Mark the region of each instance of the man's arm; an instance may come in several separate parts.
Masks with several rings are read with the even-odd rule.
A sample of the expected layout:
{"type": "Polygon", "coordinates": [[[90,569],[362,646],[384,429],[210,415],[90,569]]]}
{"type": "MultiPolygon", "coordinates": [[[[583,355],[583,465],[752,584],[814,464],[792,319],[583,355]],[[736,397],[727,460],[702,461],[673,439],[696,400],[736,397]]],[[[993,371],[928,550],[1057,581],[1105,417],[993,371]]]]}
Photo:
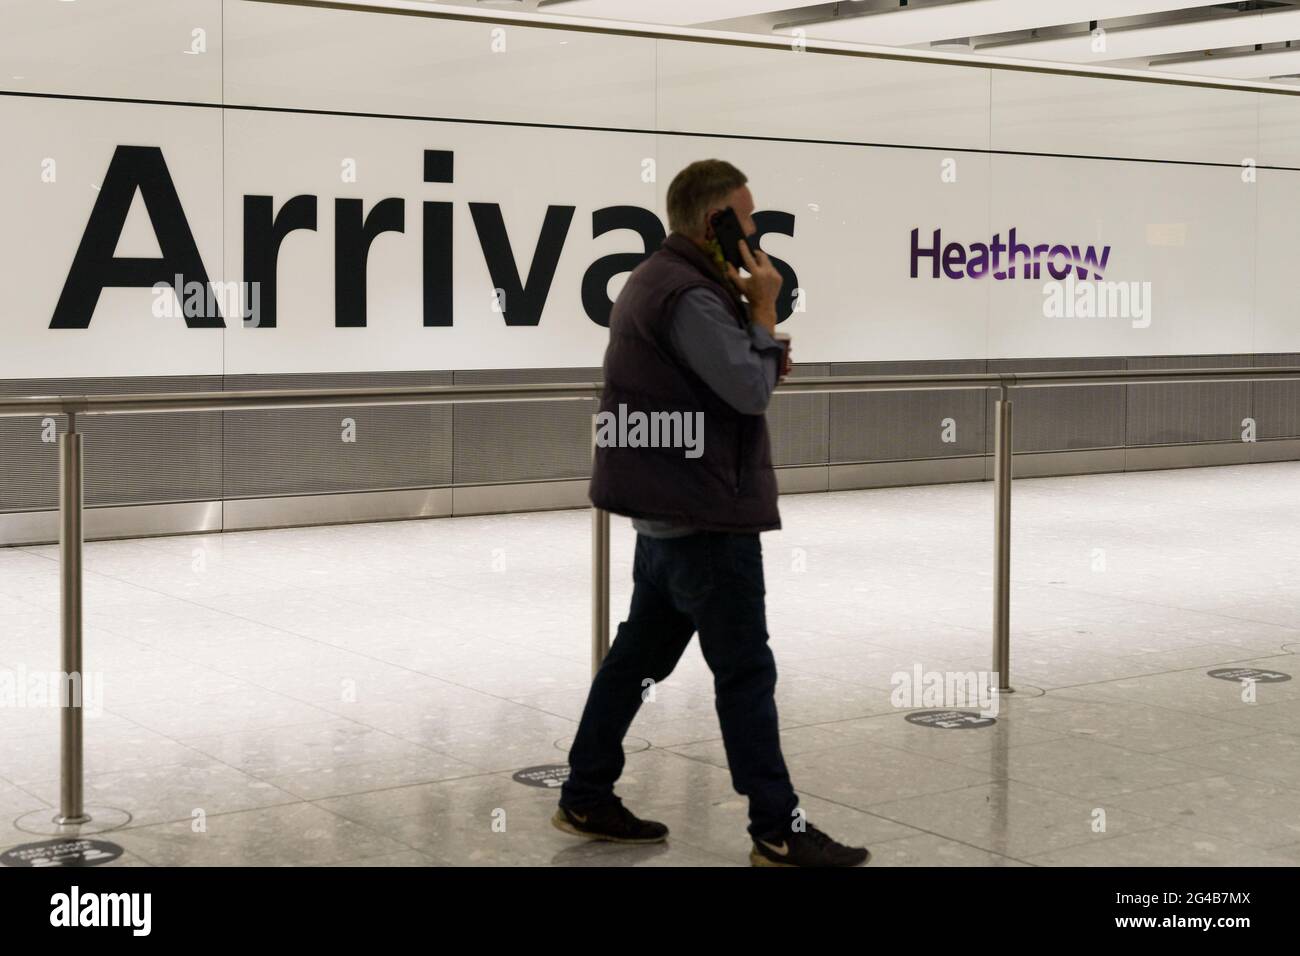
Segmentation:
{"type": "Polygon", "coordinates": [[[783,348],[762,325],[751,321],[745,328],[739,326],[718,295],[706,288],[694,288],[683,293],[676,304],[671,320],[670,335],[673,344],[689,368],[729,405],[742,414],[757,415],[765,411],[777,382],[783,348]]]}

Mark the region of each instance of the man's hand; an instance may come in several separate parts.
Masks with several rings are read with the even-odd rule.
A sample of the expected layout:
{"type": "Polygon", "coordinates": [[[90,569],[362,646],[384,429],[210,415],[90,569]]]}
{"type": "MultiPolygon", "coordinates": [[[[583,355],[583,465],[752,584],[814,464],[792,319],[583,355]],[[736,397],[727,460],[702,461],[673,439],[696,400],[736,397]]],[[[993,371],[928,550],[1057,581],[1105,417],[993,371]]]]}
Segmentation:
{"type": "Polygon", "coordinates": [[[783,283],[782,276],[772,264],[768,256],[760,249],[751,253],[747,242],[742,239],[737,245],[748,276],[743,276],[730,262],[726,263],[728,276],[744,295],[750,304],[751,319],[771,333],[776,329],[776,300],[783,283]]]}

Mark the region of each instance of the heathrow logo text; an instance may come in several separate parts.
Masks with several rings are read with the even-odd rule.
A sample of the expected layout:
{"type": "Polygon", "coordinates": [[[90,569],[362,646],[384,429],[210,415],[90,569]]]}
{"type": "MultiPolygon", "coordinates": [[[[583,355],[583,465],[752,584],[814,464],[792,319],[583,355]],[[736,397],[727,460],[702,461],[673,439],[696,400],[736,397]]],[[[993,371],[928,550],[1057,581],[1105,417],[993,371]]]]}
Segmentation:
{"type": "Polygon", "coordinates": [[[1151,326],[1151,283],[1147,281],[1110,281],[1103,278],[1111,256],[1111,246],[1023,241],[1016,227],[1009,228],[1004,239],[1002,233],[995,233],[988,242],[944,242],[941,229],[934,229],[927,241],[922,239],[920,228],[911,229],[910,256],[910,275],[914,280],[922,275],[922,260],[928,259],[930,278],[955,280],[991,278],[996,281],[1022,279],[1042,281],[1043,318],[1068,320],[1125,319],[1137,330],[1151,326]]]}
{"type": "Polygon", "coordinates": [[[1110,245],[1081,247],[1075,244],[1021,242],[1016,227],[1011,227],[1004,242],[1001,233],[995,233],[989,242],[975,242],[967,246],[960,242],[943,243],[940,229],[934,228],[929,246],[922,246],[919,227],[911,230],[911,278],[918,278],[921,258],[929,258],[931,277],[952,279],[993,277],[996,281],[1019,278],[1041,280],[1045,269],[1050,278],[1061,281],[1072,274],[1085,281],[1092,275],[1100,280],[1107,265],[1111,250],[1110,245]]]}

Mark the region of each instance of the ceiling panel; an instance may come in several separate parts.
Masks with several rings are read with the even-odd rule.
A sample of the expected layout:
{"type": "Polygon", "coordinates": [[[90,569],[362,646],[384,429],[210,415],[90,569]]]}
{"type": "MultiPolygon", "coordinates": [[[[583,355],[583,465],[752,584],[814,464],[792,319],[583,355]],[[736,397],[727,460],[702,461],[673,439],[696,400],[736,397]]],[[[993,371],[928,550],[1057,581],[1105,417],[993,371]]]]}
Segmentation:
{"type": "Polygon", "coordinates": [[[1105,30],[1103,48],[1096,49],[1091,34],[1085,30],[1074,36],[979,45],[975,52],[1023,58],[1071,62],[1098,62],[1156,57],[1179,53],[1284,41],[1300,38],[1300,9],[1284,9],[1265,12],[1216,17],[1197,21],[1105,30]]]}
{"type": "Polygon", "coordinates": [[[1300,72],[1300,47],[1292,49],[1281,49],[1259,52],[1205,56],[1183,62],[1154,64],[1149,68],[1155,72],[1243,79],[1261,79],[1300,72]]]}
{"type": "Polygon", "coordinates": [[[959,37],[982,36],[1059,25],[1167,12],[1182,9],[1211,6],[1224,0],[961,0],[945,4],[909,7],[861,16],[843,17],[800,26],[810,38],[843,40],[874,44],[905,46],[959,37]]]}
{"type": "Polygon", "coordinates": [[[806,38],[889,47],[915,48],[1065,64],[1090,64],[1191,75],[1244,79],[1270,78],[1300,71],[1281,44],[1294,40],[1300,48],[1300,0],[1037,0],[863,0],[836,4],[825,0],[497,0],[429,0],[462,7],[508,9],[523,14],[628,22],[665,27],[700,27],[765,37],[790,35],[797,30],[806,38]],[[1089,30],[1097,22],[1104,28],[1104,42],[1099,44],[1089,30]],[[1267,48],[1244,56],[1238,53],[1261,45],[1267,48]]]}
{"type": "Polygon", "coordinates": [[[653,24],[686,25],[765,13],[798,5],[780,0],[550,0],[542,0],[537,9],[540,13],[629,20],[653,24]]]}

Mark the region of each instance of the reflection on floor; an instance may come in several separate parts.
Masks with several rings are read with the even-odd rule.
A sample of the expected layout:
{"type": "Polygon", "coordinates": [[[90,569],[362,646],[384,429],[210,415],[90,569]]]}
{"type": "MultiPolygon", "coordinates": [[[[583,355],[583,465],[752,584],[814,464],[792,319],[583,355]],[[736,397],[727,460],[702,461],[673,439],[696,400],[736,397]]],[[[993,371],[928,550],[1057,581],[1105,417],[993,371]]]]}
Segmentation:
{"type": "MultiPolygon", "coordinates": [[[[1299,675],[1300,463],[1165,472],[1017,481],[1014,506],[1013,685],[993,726],[960,730],[914,725],[891,700],[896,674],[976,674],[990,667],[992,489],[987,483],[789,497],[782,502],[786,530],[764,536],[770,628],[781,674],[778,695],[788,762],[809,819],[842,840],[870,845],[876,865],[1300,864],[1300,682],[1216,680],[1206,672],[1228,666],[1299,675]]],[[[117,864],[338,864],[745,865],[745,806],[731,788],[712,703],[710,676],[695,646],[637,717],[621,794],[632,809],[670,824],[669,845],[639,849],[581,843],[549,826],[555,792],[511,779],[518,769],[562,762],[589,682],[589,513],[563,512],[94,543],[86,547],[86,670],[102,679],[102,714],[87,717],[86,802],[130,811],[132,824],[106,838],[126,848],[117,864]]],[[[14,681],[58,669],[57,549],[0,549],[0,672],[14,681]]],[[[0,709],[0,848],[41,839],[12,826],[21,815],[58,802],[57,712],[46,706],[0,709]]],[[[615,518],[613,586],[616,619],[628,600],[632,531],[615,518]]]]}

